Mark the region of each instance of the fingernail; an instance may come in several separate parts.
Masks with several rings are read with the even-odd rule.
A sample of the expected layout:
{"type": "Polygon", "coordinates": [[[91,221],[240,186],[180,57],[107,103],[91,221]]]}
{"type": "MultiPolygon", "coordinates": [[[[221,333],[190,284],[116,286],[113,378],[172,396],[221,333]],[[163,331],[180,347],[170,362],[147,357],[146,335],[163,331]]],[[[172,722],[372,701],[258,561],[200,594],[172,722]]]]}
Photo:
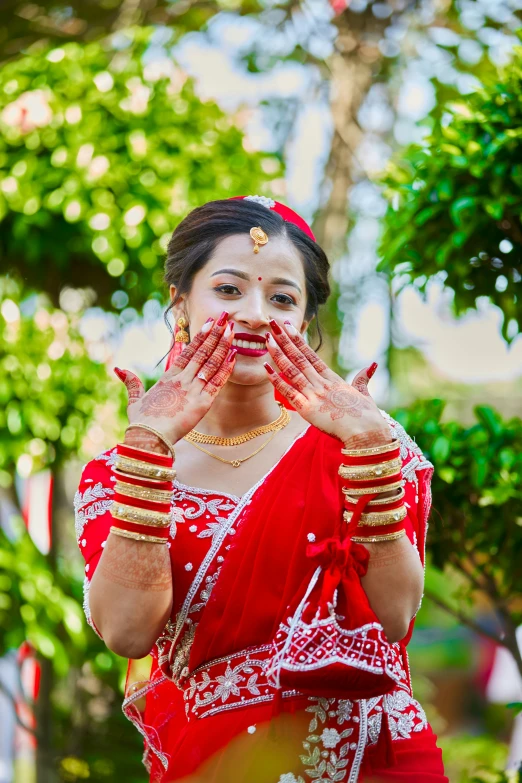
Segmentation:
{"type": "Polygon", "coordinates": [[[233,330],[235,326],[235,322],[229,322],[229,323],[231,330],[233,330]]]}
{"type": "Polygon", "coordinates": [[[210,321],[205,322],[201,329],[201,333],[206,334],[212,329],[213,323],[213,319],[208,320],[210,321]]]}
{"type": "Polygon", "coordinates": [[[232,348],[230,352],[228,357],[228,361],[231,362],[234,360],[237,353],[237,349],[236,348],[232,348]]]}
{"type": "Polygon", "coordinates": [[[265,334],[265,338],[268,343],[273,344],[273,340],[272,335],[268,332],[266,333],[265,334]]]}
{"type": "Polygon", "coordinates": [[[214,320],[212,317],[209,317],[205,322],[205,324],[210,322],[214,320]]]}
{"type": "Polygon", "coordinates": [[[233,331],[233,323],[231,323],[229,322],[226,327],[226,328],[224,332],[224,337],[226,338],[230,337],[233,331]]]}
{"type": "Polygon", "coordinates": [[[274,333],[279,335],[282,334],[282,330],[278,323],[273,319],[271,321],[270,319],[270,324],[274,333]]]}
{"type": "Polygon", "coordinates": [[[219,326],[223,326],[226,322],[229,314],[227,311],[223,311],[218,320],[217,323],[219,326]]]}
{"type": "Polygon", "coordinates": [[[297,329],[295,327],[290,321],[286,320],[285,319],[284,323],[287,327],[287,330],[293,335],[297,335],[298,333],[297,329]]]}
{"type": "Polygon", "coordinates": [[[375,362],[368,368],[367,373],[367,375],[369,379],[373,376],[378,366],[379,365],[375,362]]]}
{"type": "Polygon", "coordinates": [[[123,381],[125,378],[125,372],[123,371],[119,368],[115,367],[116,368],[113,368],[115,374],[116,374],[119,379],[123,381]]]}
{"type": "Polygon", "coordinates": [[[263,363],[265,364],[263,365],[269,374],[275,374],[275,372],[273,368],[267,363],[263,363]]]}

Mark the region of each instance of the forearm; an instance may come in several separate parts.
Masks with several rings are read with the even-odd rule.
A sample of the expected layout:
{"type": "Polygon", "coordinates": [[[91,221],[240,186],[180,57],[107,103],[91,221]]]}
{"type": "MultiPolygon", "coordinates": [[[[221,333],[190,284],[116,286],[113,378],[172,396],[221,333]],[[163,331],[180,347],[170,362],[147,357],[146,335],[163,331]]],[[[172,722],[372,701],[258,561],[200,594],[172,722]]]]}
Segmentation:
{"type": "MultiPolygon", "coordinates": [[[[109,648],[124,657],[138,658],[146,656],[163,629],[172,609],[172,580],[169,550],[166,545],[128,539],[111,533],[108,538],[97,569],[91,583],[89,603],[93,620],[109,648]]],[[[152,432],[132,427],[126,433],[124,442],[128,445],[162,454],[169,452],[165,445],[152,432]]]]}
{"type": "Polygon", "coordinates": [[[111,533],[108,538],[100,561],[92,579],[89,597],[91,615],[107,646],[117,654],[130,658],[141,658],[148,654],[164,627],[170,615],[172,606],[172,582],[169,552],[167,546],[121,538],[111,533]]]}
{"type": "Polygon", "coordinates": [[[364,544],[370,554],[370,559],[367,573],[361,580],[371,606],[382,625],[389,641],[393,643],[400,640],[406,635],[410,621],[417,610],[422,597],[424,576],[421,562],[417,551],[406,536],[394,541],[364,544]]]}

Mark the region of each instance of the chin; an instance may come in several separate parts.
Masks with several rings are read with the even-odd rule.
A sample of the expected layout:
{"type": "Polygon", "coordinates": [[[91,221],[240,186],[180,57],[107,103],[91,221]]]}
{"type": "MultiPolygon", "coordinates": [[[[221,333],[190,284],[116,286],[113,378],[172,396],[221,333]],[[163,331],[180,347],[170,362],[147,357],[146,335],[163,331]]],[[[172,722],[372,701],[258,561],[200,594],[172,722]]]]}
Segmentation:
{"type": "Polygon", "coordinates": [[[251,362],[247,365],[246,363],[239,364],[237,360],[233,371],[228,380],[242,385],[255,385],[266,382],[270,383],[265,369],[263,363],[267,359],[264,357],[260,357],[256,363],[251,362]]]}

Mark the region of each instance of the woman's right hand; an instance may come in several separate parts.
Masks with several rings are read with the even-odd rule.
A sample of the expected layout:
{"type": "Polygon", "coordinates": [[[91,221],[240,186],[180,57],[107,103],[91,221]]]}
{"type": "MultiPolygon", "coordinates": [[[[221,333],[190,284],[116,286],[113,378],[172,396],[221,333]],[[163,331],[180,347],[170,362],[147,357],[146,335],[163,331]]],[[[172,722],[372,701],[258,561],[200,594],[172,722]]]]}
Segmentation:
{"type": "MultiPolygon", "coordinates": [[[[132,372],[115,368],[115,372],[125,385],[128,393],[127,413],[131,424],[144,423],[159,431],[173,444],[193,430],[210,408],[216,395],[226,382],[234,369],[236,350],[231,348],[234,323],[227,323],[228,313],[224,312],[215,323],[210,319],[159,380],[146,393],[141,379],[132,372]]],[[[130,432],[138,433],[140,429],[131,429],[130,432]]]]}

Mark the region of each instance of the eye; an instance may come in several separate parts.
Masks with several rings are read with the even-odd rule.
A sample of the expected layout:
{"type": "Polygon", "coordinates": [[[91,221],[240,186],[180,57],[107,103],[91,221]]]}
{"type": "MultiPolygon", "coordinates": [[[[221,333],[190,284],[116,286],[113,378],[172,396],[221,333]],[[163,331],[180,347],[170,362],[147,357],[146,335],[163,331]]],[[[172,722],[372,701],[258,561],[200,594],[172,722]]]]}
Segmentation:
{"type": "Polygon", "coordinates": [[[287,305],[289,304],[294,305],[296,304],[294,300],[289,296],[285,294],[277,294],[273,296],[276,297],[282,297],[285,301],[278,303],[287,305]]]}
{"type": "Polygon", "coordinates": [[[230,284],[226,284],[217,287],[213,290],[226,294],[230,294],[229,295],[234,293],[234,291],[226,291],[223,289],[236,289],[234,290],[240,293],[238,288],[237,287],[230,284]]]}

